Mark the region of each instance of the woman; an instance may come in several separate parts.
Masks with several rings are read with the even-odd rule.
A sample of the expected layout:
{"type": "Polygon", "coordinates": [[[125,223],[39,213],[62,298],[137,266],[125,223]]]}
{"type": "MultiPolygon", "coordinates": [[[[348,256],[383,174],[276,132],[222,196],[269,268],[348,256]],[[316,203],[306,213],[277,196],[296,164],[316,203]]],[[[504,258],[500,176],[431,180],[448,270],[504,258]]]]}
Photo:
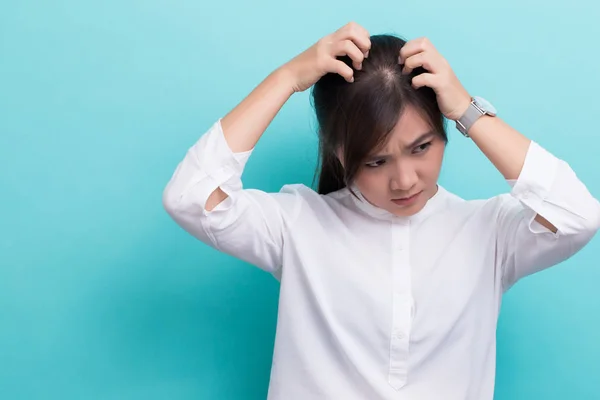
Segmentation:
{"type": "Polygon", "coordinates": [[[426,38],[406,42],[393,36],[371,36],[363,27],[351,22],[273,72],[227,115],[215,123],[186,154],[164,191],[164,207],[179,225],[205,243],[272,273],[281,283],[277,329],[268,399],[411,399],[480,400],[494,398],[496,326],[503,293],[519,279],[567,259],[589,242],[600,225],[600,205],[566,164],[500,120],[492,106],[480,98],[471,98],[447,63],[426,38]],[[318,192],[303,185],[286,185],[278,194],[242,189],[240,177],[254,146],[289,96],[313,86],[313,99],[319,125],[320,165],[318,192]],[[456,121],[458,129],[478,146],[510,184],[511,191],[489,199],[465,201],[437,184],[446,142],[444,119],[456,121]]]}

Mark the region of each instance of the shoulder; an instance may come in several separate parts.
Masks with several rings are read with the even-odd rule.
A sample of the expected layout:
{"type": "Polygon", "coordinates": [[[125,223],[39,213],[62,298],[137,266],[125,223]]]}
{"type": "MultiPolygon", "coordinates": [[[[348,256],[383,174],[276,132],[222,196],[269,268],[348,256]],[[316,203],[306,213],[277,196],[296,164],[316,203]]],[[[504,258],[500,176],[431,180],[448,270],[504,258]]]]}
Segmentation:
{"type": "Polygon", "coordinates": [[[344,188],[337,191],[326,194],[321,194],[312,188],[303,184],[289,184],[282,187],[280,191],[281,195],[289,196],[294,199],[296,210],[296,218],[300,213],[307,217],[315,216],[321,219],[340,214],[346,211],[354,209],[353,204],[352,194],[348,188],[344,188]]]}
{"type": "Polygon", "coordinates": [[[329,206],[335,203],[343,202],[344,198],[347,198],[350,194],[347,188],[342,189],[338,191],[327,194],[320,194],[312,188],[303,184],[287,184],[282,187],[279,193],[286,196],[290,196],[296,199],[297,201],[306,205],[315,206],[329,206]]]}
{"type": "Polygon", "coordinates": [[[467,199],[445,189],[443,210],[451,214],[456,214],[471,218],[490,218],[495,217],[509,210],[518,210],[523,208],[519,201],[508,192],[488,197],[474,198],[467,199]]]}
{"type": "Polygon", "coordinates": [[[348,189],[343,189],[337,192],[324,195],[319,193],[305,184],[297,183],[295,184],[287,184],[282,186],[279,191],[270,191],[266,192],[258,189],[250,188],[244,190],[244,193],[248,195],[254,202],[264,203],[274,201],[287,212],[295,215],[300,208],[311,209],[329,207],[335,207],[341,203],[344,198],[350,195],[348,189]]]}

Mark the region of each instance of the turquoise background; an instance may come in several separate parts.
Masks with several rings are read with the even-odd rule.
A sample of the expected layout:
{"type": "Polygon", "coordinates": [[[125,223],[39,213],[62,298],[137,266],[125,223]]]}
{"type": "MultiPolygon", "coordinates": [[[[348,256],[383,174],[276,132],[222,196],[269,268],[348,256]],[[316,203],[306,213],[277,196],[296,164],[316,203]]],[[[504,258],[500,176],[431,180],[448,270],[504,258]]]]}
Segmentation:
{"type": "MultiPolygon", "coordinates": [[[[2,1],[0,7],[0,399],[265,399],[276,320],[278,283],[266,273],[211,249],[187,235],[169,219],[161,204],[162,190],[187,149],[269,73],[326,34],[355,19],[372,33],[397,33],[409,38],[427,35],[450,62],[468,90],[493,102],[504,119],[569,163],[596,196],[600,195],[597,160],[600,77],[598,73],[599,2],[576,0],[549,6],[547,1],[358,1],[133,1],[2,1]]],[[[565,263],[520,282],[506,295],[499,326],[497,400],[597,399],[600,351],[599,238],[595,238],[589,246],[565,263]]],[[[311,183],[316,156],[315,121],[306,91],[293,97],[272,124],[247,165],[245,186],[277,191],[284,183],[311,183]]],[[[452,128],[441,183],[465,198],[488,197],[509,189],[501,177],[475,146],[452,128]]]]}

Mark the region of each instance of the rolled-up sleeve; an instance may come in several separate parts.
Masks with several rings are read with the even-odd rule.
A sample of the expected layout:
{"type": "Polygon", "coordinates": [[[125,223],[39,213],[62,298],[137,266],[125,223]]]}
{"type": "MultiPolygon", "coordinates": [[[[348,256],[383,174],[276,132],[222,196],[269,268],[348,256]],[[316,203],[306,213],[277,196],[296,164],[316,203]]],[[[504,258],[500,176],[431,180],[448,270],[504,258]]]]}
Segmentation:
{"type": "Polygon", "coordinates": [[[502,280],[504,291],[508,289],[521,278],[557,264],[569,258],[581,249],[593,238],[600,226],[600,203],[591,194],[567,163],[553,155],[532,140],[529,147],[523,168],[516,182],[509,182],[512,187],[510,194],[502,197],[498,214],[497,226],[497,256],[502,272],[502,280]],[[534,219],[539,214],[555,227],[558,231],[552,232],[534,219]]]}
{"type": "Polygon", "coordinates": [[[288,186],[276,193],[268,193],[253,189],[244,189],[241,178],[245,165],[253,150],[242,153],[233,153],[226,142],[219,119],[187,152],[170,179],[163,192],[163,205],[170,216],[185,230],[198,239],[216,249],[250,263],[273,274],[281,268],[284,237],[297,212],[300,203],[297,195],[288,186]],[[229,196],[211,211],[205,209],[206,201],[218,187],[229,196]]]}

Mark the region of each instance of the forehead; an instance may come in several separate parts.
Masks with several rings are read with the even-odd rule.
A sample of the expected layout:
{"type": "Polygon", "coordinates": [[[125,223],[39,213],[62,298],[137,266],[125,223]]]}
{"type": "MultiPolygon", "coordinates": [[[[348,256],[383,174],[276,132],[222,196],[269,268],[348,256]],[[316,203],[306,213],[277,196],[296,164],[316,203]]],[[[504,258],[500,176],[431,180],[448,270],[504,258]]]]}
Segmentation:
{"type": "MultiPolygon", "coordinates": [[[[386,138],[385,142],[372,151],[371,154],[389,153],[393,153],[399,149],[406,149],[421,143],[416,143],[425,135],[432,133],[433,128],[424,117],[411,106],[408,106],[399,117],[396,124],[390,133],[386,138]]],[[[428,135],[430,141],[432,137],[428,135]]],[[[434,135],[433,138],[439,137],[434,135]]]]}
{"type": "Polygon", "coordinates": [[[420,136],[431,131],[432,127],[424,117],[412,106],[408,106],[399,117],[396,124],[388,138],[388,142],[393,141],[399,143],[410,144],[420,136]]]}

